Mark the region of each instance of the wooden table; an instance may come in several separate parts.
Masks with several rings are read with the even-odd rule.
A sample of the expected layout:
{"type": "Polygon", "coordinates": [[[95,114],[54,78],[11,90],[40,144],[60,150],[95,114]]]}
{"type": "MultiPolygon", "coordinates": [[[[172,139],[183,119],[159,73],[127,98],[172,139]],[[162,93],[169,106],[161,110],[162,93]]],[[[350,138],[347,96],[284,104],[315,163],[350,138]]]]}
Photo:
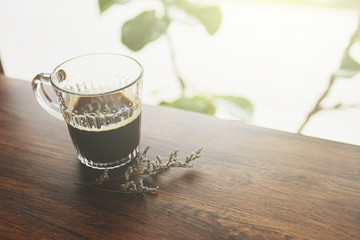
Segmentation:
{"type": "Polygon", "coordinates": [[[179,148],[181,157],[200,146],[204,148],[202,156],[192,169],[172,169],[152,179],[148,179],[148,184],[160,186],[158,195],[128,195],[104,192],[72,184],[92,180],[101,172],[84,167],[77,159],[64,123],[48,115],[37,103],[31,91],[30,83],[1,77],[0,86],[0,239],[287,239],[360,239],[360,147],[261,128],[231,121],[220,120],[209,116],[156,106],[143,106],[142,147],[152,145],[149,156],[154,158],[156,154],[165,156],[175,148],[179,148]]]}

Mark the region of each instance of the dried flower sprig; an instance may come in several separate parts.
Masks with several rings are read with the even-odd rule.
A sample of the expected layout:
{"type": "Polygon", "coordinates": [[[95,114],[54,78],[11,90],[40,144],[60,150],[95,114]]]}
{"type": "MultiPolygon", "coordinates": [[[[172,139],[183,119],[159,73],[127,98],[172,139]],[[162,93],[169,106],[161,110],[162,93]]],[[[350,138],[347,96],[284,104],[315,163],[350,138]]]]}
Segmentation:
{"type": "Polygon", "coordinates": [[[190,155],[186,156],[186,158],[185,162],[183,162],[179,161],[178,156],[178,149],[175,149],[170,155],[167,162],[165,164],[162,158],[158,155],[156,157],[156,161],[152,161],[148,159],[146,159],[147,165],[145,169],[143,171],[141,175],[154,175],[158,173],[169,169],[170,168],[175,167],[179,167],[184,168],[193,167],[193,161],[200,157],[200,154],[203,148],[199,148],[195,153],[191,153],[190,155]]]}
{"type": "Polygon", "coordinates": [[[88,183],[73,183],[79,185],[88,186],[98,190],[111,192],[128,193],[141,193],[156,194],[159,188],[158,186],[154,187],[148,187],[144,185],[143,180],[140,176],[146,175],[153,176],[159,173],[175,167],[186,168],[194,167],[193,166],[196,159],[200,158],[201,154],[202,148],[199,148],[196,152],[186,156],[184,163],[178,159],[178,154],[179,150],[177,149],[170,153],[168,160],[164,162],[162,158],[158,155],[156,156],[156,160],[152,160],[146,157],[146,155],[150,148],[148,145],[144,150],[142,154],[140,154],[126,170],[122,175],[115,177],[110,178],[108,172],[110,171],[106,168],[101,175],[97,177],[95,181],[88,183]],[[120,186],[120,189],[115,189],[103,188],[99,186],[106,182],[114,181],[117,180],[123,180],[120,186]],[[134,177],[138,177],[137,181],[133,180],[134,177]],[[145,166],[142,171],[140,170],[144,164],[145,166]]]}

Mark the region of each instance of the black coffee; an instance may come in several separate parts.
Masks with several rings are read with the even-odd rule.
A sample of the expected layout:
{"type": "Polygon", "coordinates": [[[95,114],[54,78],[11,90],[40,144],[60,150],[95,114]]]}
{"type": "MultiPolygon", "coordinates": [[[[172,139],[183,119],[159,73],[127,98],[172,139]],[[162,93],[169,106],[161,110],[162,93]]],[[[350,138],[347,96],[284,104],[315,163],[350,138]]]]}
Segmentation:
{"type": "MultiPolygon", "coordinates": [[[[133,112],[130,112],[129,119],[134,119],[125,125],[121,125],[121,121],[119,127],[109,129],[105,128],[103,131],[98,125],[99,129],[80,129],[68,124],[68,129],[72,140],[79,154],[87,160],[97,163],[127,162],[129,154],[133,154],[135,149],[139,146],[140,138],[141,114],[135,116],[133,112]]],[[[94,112],[110,111],[116,104],[116,109],[122,106],[132,106],[132,102],[127,98],[122,95],[117,101],[109,101],[109,99],[92,99],[91,101],[85,98],[80,98],[76,103],[73,110],[83,114],[89,111],[94,112]],[[109,102],[113,103],[109,106],[109,102]]]]}

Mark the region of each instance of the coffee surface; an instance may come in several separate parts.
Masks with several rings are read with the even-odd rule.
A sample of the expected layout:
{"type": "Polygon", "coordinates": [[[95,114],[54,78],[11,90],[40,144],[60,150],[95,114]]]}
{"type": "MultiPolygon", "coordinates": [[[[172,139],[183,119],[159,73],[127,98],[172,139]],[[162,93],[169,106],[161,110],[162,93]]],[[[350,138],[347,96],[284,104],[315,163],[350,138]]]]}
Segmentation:
{"type": "Polygon", "coordinates": [[[79,97],[73,107],[73,112],[76,113],[80,114],[93,113],[98,114],[107,113],[111,113],[125,107],[132,108],[134,103],[123,94],[121,93],[116,93],[118,94],[100,96],[96,97],[79,97]]]}
{"type": "MultiPolygon", "coordinates": [[[[113,128],[95,129],[80,129],[68,124],[68,129],[72,140],[78,152],[84,159],[97,163],[108,163],[118,161],[127,158],[129,154],[133,154],[134,150],[139,146],[140,138],[141,114],[139,111],[131,111],[131,115],[128,115],[128,119],[123,120],[124,123],[115,124],[113,128]]],[[[100,114],[105,113],[111,113],[125,107],[128,109],[132,107],[133,103],[128,98],[123,95],[118,96],[103,96],[95,98],[89,98],[83,97],[78,99],[78,100],[74,105],[73,111],[83,114],[86,113],[100,114]]]]}

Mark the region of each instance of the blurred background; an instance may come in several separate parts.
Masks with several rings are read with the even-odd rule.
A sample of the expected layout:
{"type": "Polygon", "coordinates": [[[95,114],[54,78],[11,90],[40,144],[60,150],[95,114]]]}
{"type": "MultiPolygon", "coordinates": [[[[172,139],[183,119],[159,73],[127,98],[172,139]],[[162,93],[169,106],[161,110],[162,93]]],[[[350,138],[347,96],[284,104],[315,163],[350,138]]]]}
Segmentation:
{"type": "Polygon", "coordinates": [[[0,56],[6,76],[29,81],[39,72],[50,72],[60,63],[75,56],[96,52],[114,52],[129,55],[140,61],[145,68],[143,102],[147,104],[163,104],[204,112],[224,118],[237,119],[254,125],[290,132],[300,132],[305,135],[353,144],[360,145],[360,67],[358,63],[360,59],[359,14],[360,0],[279,0],[265,1],[255,0],[189,1],[179,0],[173,8],[171,1],[147,0],[0,0],[0,56]],[[131,45],[136,38],[149,37],[143,45],[131,45]],[[179,76],[184,84],[182,89],[179,76]]]}

